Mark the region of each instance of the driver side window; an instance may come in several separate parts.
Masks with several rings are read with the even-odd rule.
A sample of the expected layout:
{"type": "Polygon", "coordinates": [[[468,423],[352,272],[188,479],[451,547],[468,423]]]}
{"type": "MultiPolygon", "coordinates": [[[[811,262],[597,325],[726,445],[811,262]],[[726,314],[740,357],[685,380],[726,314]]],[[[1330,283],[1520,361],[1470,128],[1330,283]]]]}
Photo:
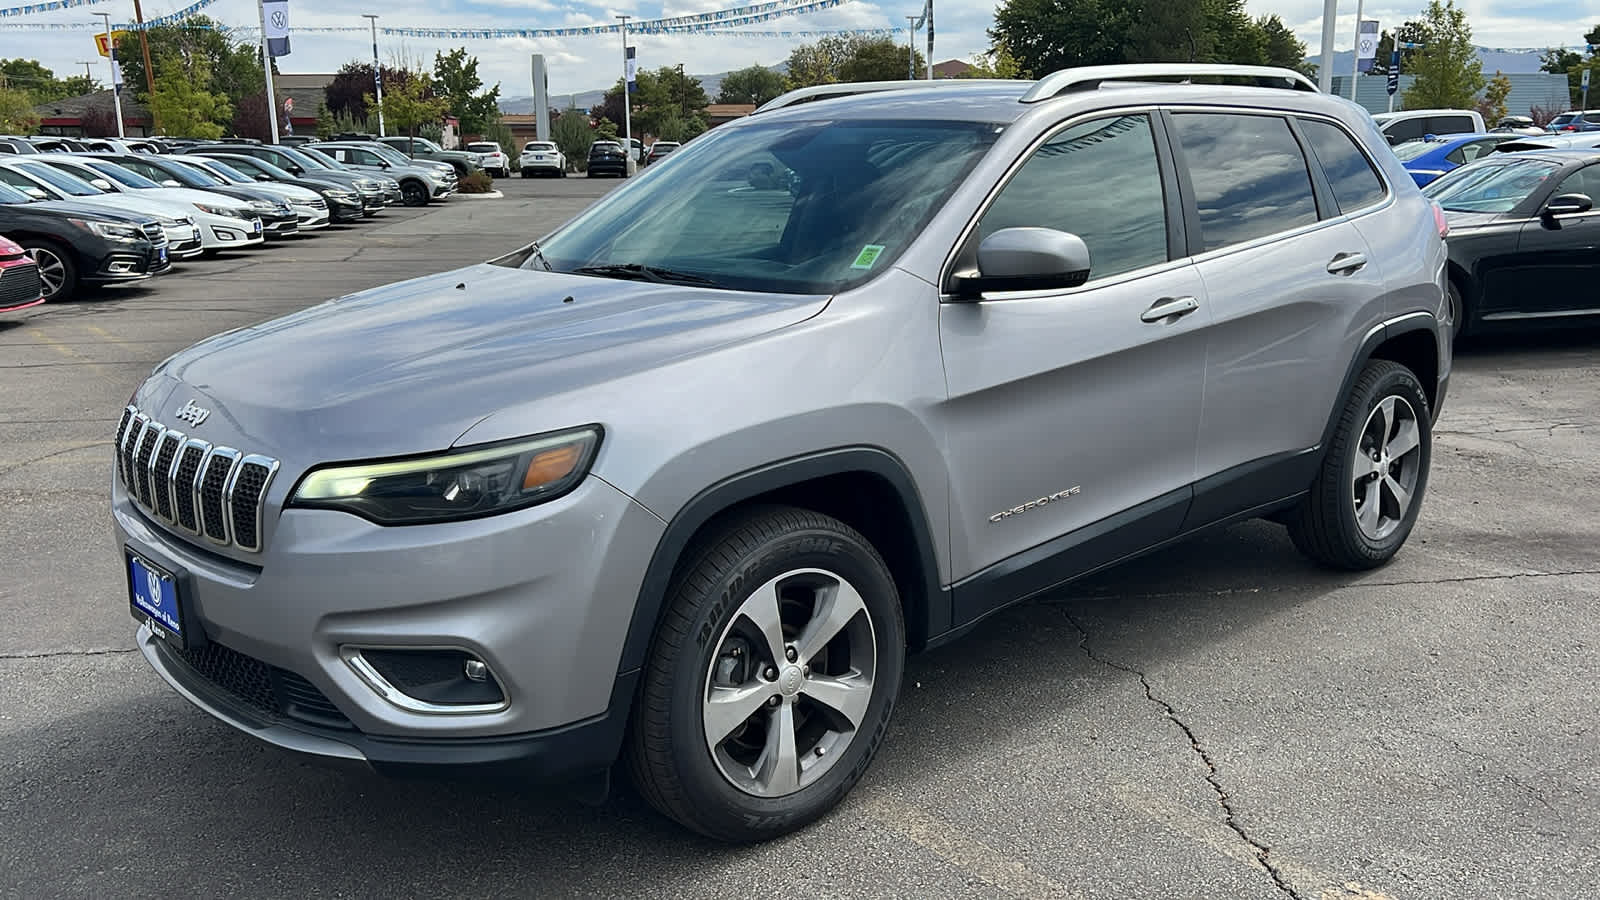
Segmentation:
{"type": "Polygon", "coordinates": [[[1003,189],[979,222],[979,240],[1001,229],[1013,227],[1044,227],[1074,234],[1083,239],[1090,252],[1092,281],[1168,261],[1166,206],[1152,127],[1148,115],[1138,114],[1098,119],[1068,127],[1041,146],[1003,189]]]}
{"type": "Polygon", "coordinates": [[[1600,205],[1600,164],[1592,164],[1568,176],[1556,189],[1551,196],[1558,196],[1566,194],[1583,194],[1588,196],[1596,205],[1600,205]]]}

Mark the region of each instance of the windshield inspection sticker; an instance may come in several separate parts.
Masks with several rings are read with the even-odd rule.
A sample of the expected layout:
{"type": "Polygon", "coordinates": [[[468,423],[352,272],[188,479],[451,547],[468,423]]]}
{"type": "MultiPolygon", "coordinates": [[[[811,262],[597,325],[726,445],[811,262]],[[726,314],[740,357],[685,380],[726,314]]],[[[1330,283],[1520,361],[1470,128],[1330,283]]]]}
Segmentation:
{"type": "Polygon", "coordinates": [[[864,246],[851,266],[852,269],[871,269],[886,247],[882,245],[874,245],[870,244],[864,246]]]}

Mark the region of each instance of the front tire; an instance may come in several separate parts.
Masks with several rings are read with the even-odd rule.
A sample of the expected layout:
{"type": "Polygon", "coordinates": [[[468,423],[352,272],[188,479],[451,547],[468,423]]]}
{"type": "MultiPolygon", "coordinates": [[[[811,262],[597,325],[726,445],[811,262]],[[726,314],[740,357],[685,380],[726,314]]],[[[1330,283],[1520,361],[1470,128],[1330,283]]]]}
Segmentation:
{"type": "Polygon", "coordinates": [[[652,648],[628,744],[628,764],[639,791],[658,811],[711,838],[733,842],[763,840],[799,829],[829,812],[861,778],[886,732],[904,668],[905,630],[897,588],[883,559],[861,534],[834,518],[785,506],[748,511],[691,548],[668,594],[668,609],[652,648]]]}
{"type": "Polygon", "coordinates": [[[404,205],[410,207],[419,207],[427,205],[430,195],[428,189],[419,183],[407,181],[402,183],[401,188],[402,197],[404,205]]]}
{"type": "Polygon", "coordinates": [[[59,245],[47,240],[22,241],[20,245],[37,266],[43,289],[44,299],[46,303],[68,299],[75,295],[79,286],[79,275],[71,254],[59,245]]]}
{"type": "Polygon", "coordinates": [[[1311,492],[1294,511],[1288,523],[1291,538],[1301,552],[1324,565],[1345,570],[1370,570],[1389,562],[1404,543],[1415,524],[1426,488],[1431,462],[1431,415],[1426,395],[1412,370],[1392,361],[1375,360],[1368,363],[1352,389],[1311,492]]]}

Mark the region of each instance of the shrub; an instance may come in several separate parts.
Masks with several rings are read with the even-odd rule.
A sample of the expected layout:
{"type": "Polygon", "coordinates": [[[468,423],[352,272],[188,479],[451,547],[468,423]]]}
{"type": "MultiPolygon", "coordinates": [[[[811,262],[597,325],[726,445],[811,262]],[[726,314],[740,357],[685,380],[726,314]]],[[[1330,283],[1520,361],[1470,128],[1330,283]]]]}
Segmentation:
{"type": "Polygon", "coordinates": [[[460,179],[458,183],[458,192],[468,194],[487,193],[493,190],[493,178],[485,171],[479,169],[460,179]]]}

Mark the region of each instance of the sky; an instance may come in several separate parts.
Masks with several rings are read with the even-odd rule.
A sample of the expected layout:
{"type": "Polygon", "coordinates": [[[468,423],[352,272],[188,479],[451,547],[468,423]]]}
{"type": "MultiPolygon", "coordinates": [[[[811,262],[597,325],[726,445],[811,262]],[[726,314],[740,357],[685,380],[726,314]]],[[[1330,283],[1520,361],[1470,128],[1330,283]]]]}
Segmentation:
{"type": "MultiPolygon", "coordinates": [[[[366,26],[362,13],[380,13],[380,25],[451,28],[539,28],[612,22],[614,13],[641,18],[684,15],[743,5],[755,0],[620,0],[602,5],[550,0],[421,0],[402,13],[384,14],[384,5],[367,0],[290,0],[290,26],[366,26]]],[[[379,35],[379,51],[386,63],[399,56],[431,62],[435,52],[462,45],[479,58],[485,83],[500,83],[502,97],[532,94],[530,54],[545,54],[553,103],[560,106],[563,93],[605,88],[622,72],[620,37],[614,34],[547,39],[437,40],[379,35]]],[[[1477,45],[1501,48],[1535,48],[1582,43],[1582,33],[1600,20],[1600,0],[1463,0],[1477,45]]],[[[688,73],[711,74],[749,65],[780,63],[801,39],[737,37],[722,35],[633,36],[641,69],[681,64],[688,73]]],[[[107,61],[96,54],[91,32],[21,32],[0,28],[0,57],[34,57],[61,75],[83,72],[82,60],[93,61],[96,78],[108,80],[107,61]]],[[[992,0],[935,0],[935,61],[972,56],[986,48],[994,6],[992,0]]],[[[904,27],[906,16],[919,12],[921,0],[904,0],[904,5],[853,0],[841,6],[749,27],[770,30],[819,30],[904,27]]],[[[349,60],[371,58],[370,35],[299,33],[292,38],[293,53],[279,60],[280,72],[332,72],[349,60]]],[[[1246,0],[1251,15],[1279,14],[1315,54],[1320,50],[1322,0],[1246,0]]],[[[92,13],[107,11],[116,19],[131,19],[132,0],[110,0],[72,10],[0,19],[0,23],[89,21],[92,13]]],[[[1424,0],[1398,3],[1374,0],[1364,5],[1364,17],[1378,19],[1384,28],[1416,15],[1424,0]]],[[[256,25],[257,5],[251,0],[219,0],[205,12],[229,25],[256,25]]],[[[1341,0],[1336,50],[1352,47],[1356,6],[1355,0],[1341,0]]],[[[142,0],[145,17],[160,16],[188,5],[192,0],[142,0]]],[[[926,32],[917,34],[918,49],[925,48],[926,32]]],[[[0,7],[17,5],[25,0],[0,0],[0,7]]]]}

